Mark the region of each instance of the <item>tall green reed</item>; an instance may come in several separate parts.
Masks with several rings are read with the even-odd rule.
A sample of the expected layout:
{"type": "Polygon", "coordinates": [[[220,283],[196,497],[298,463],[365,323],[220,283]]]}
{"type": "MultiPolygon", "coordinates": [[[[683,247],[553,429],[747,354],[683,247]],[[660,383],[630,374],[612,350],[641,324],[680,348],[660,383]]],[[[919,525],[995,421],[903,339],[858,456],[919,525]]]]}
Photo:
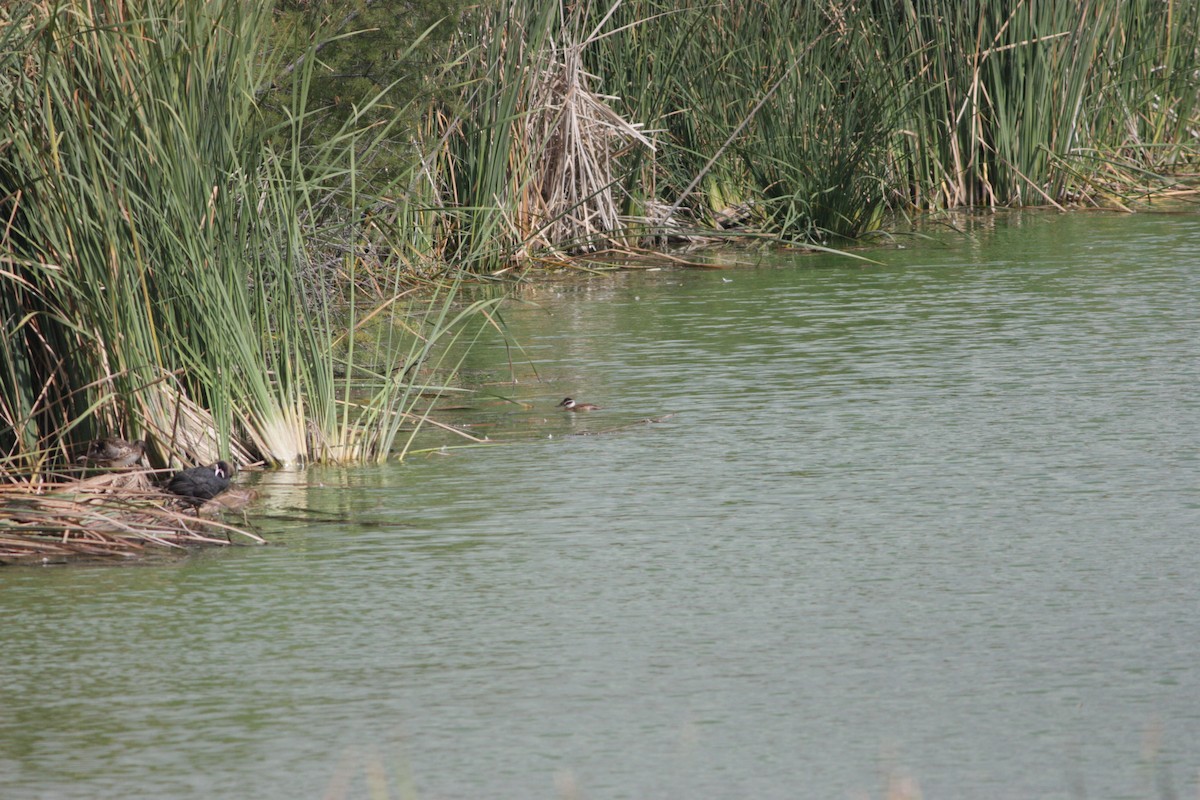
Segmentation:
{"type": "MultiPolygon", "coordinates": [[[[694,220],[718,220],[723,207],[748,203],[762,228],[796,239],[862,234],[879,225],[883,211],[969,206],[1107,202],[1148,182],[1169,182],[1169,172],[1196,160],[1200,76],[1200,5],[1172,0],[1100,0],[1090,3],[963,3],[939,0],[864,3],[737,0],[632,0],[621,5],[612,21],[613,34],[588,52],[588,65],[607,92],[619,97],[619,111],[660,131],[652,194],[660,202],[689,211],[694,220]]],[[[629,177],[646,185],[646,174],[629,177]]]]}
{"type": "MultiPolygon", "coordinates": [[[[162,460],[207,461],[226,455],[284,464],[313,459],[357,460],[386,458],[401,428],[380,419],[409,418],[418,403],[409,380],[387,380],[364,406],[361,386],[337,343],[344,326],[355,327],[360,310],[329,291],[328,271],[354,269],[364,214],[373,201],[355,192],[356,158],[380,145],[388,130],[347,122],[334,137],[308,142],[307,74],[300,70],[282,125],[269,126],[257,100],[278,72],[278,62],[261,49],[270,20],[269,3],[138,1],[119,5],[29,4],[25,27],[7,29],[0,173],[6,178],[2,202],[12,220],[2,239],[5,354],[0,414],[14,433],[0,438],[7,467],[27,474],[97,434],[149,435],[162,460]],[[330,251],[314,243],[332,240],[344,243],[342,261],[321,258],[330,251]]],[[[453,287],[426,305],[392,300],[385,311],[409,331],[400,355],[427,363],[470,312],[456,310],[453,287]]]]}
{"type": "Polygon", "coordinates": [[[924,208],[1104,201],[1105,197],[1132,186],[1109,167],[1119,163],[1164,170],[1198,153],[1194,130],[1198,87],[1200,13],[1195,4],[1161,0],[1100,0],[1088,4],[1062,3],[962,4],[933,0],[904,0],[900,3],[875,3],[873,13],[880,22],[880,43],[886,58],[905,77],[896,84],[907,88],[902,126],[907,135],[897,141],[903,173],[897,183],[913,204],[924,208]]]}
{"type": "Polygon", "coordinates": [[[698,222],[718,223],[734,209],[748,205],[755,211],[752,227],[789,240],[812,240],[860,234],[877,226],[884,203],[888,145],[895,115],[892,76],[875,56],[866,17],[848,17],[849,9],[821,3],[717,2],[713,3],[643,0],[624,4],[613,23],[614,34],[605,39],[588,65],[599,73],[607,90],[622,98],[624,112],[661,131],[655,185],[659,200],[698,222]]]}

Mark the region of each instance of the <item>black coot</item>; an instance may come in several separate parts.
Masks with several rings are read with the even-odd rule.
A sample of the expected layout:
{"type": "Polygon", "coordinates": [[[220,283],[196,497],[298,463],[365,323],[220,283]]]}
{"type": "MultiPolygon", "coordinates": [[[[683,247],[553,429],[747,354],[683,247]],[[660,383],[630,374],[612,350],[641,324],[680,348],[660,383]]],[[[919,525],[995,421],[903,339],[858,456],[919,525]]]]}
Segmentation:
{"type": "Polygon", "coordinates": [[[176,472],[167,485],[168,491],[196,503],[211,499],[228,488],[233,470],[227,462],[219,461],[212,465],[195,467],[176,472]]]}

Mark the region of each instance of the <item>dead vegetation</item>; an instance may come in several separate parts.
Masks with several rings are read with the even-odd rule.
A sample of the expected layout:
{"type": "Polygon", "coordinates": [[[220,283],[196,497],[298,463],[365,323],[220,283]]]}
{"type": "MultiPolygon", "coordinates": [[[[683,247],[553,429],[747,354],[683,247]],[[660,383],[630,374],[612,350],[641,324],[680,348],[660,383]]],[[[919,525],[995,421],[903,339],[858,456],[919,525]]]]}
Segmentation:
{"type": "Polygon", "coordinates": [[[189,510],[152,482],[153,471],[137,470],[105,473],[79,479],[64,478],[37,484],[0,484],[0,564],[41,564],[94,559],[108,561],[156,554],[165,555],[186,553],[195,547],[266,543],[260,536],[210,516],[216,509],[189,510]]]}

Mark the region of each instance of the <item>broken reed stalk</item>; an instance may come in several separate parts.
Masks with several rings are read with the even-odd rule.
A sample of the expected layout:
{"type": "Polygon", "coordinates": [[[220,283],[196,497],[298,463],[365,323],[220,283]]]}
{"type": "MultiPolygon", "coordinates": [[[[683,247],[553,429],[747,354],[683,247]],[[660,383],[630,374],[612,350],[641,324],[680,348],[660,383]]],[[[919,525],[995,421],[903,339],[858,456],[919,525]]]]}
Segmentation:
{"type": "Polygon", "coordinates": [[[53,483],[0,485],[0,564],[61,562],[66,560],[127,558],[159,553],[180,553],[199,546],[227,546],[235,543],[266,544],[262,537],[215,519],[206,519],[178,505],[178,500],[152,485],[146,471],[106,473],[81,480],[64,479],[53,483]]]}
{"type": "Polygon", "coordinates": [[[583,51],[589,41],[559,47],[549,42],[544,62],[533,85],[529,105],[532,112],[526,122],[526,151],[537,154],[533,198],[539,202],[533,216],[543,227],[539,233],[546,247],[589,250],[620,240],[623,223],[615,190],[620,182],[617,161],[622,152],[639,145],[652,153],[654,146],[637,125],[622,118],[607,104],[612,98],[597,94],[588,86],[592,77],[583,68],[583,51]]]}

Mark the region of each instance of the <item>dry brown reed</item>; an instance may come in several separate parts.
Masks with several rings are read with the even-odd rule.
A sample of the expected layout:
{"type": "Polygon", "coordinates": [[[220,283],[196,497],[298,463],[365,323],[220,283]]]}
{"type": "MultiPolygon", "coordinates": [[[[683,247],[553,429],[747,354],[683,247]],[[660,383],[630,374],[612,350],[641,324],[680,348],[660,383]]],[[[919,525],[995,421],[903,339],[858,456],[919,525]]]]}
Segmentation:
{"type": "Polygon", "coordinates": [[[563,44],[549,43],[541,71],[531,87],[530,112],[526,117],[526,147],[533,153],[541,153],[529,198],[532,219],[542,222],[541,243],[551,249],[588,250],[617,243],[624,223],[619,218],[618,184],[621,173],[615,162],[630,148],[640,146],[652,152],[655,148],[638,125],[622,118],[608,104],[617,98],[597,94],[589,85],[596,79],[583,68],[583,52],[590,40],[563,44]]]}

